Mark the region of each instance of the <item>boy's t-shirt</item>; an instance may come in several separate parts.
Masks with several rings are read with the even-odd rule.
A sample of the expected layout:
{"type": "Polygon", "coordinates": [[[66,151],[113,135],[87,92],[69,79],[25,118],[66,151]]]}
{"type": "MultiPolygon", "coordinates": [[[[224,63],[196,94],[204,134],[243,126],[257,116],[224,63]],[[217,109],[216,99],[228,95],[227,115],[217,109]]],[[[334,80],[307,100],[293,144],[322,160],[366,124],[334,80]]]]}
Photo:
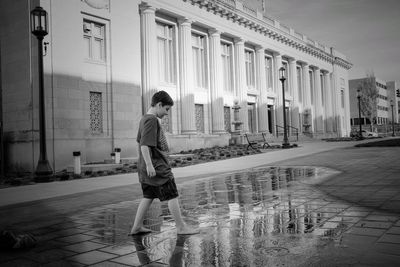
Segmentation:
{"type": "Polygon", "coordinates": [[[140,183],[148,184],[154,186],[158,186],[163,184],[174,177],[165,152],[168,152],[168,148],[164,134],[156,116],[151,114],[145,114],[140,121],[139,126],[137,137],[137,141],[139,145],[138,174],[140,183]],[[147,174],[146,164],[143,158],[143,156],[140,148],[143,144],[149,147],[150,155],[153,166],[156,172],[156,177],[149,177],[147,174]]]}

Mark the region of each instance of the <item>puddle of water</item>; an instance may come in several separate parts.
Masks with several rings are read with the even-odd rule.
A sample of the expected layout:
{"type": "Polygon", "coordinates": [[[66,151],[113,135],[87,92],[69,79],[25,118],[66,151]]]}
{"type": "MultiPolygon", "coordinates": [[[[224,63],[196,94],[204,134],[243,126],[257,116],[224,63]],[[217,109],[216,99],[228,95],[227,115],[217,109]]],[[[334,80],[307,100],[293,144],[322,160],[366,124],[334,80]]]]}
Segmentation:
{"type": "MultiPolygon", "coordinates": [[[[127,237],[139,200],[128,201],[96,208],[74,216],[99,235],[98,241],[110,244],[130,243],[140,252],[144,262],[156,261],[174,266],[186,265],[203,266],[223,266],[233,263],[239,266],[259,266],[290,265],[290,262],[305,261],[317,253],[319,248],[326,247],[327,242],[331,242],[356,222],[337,219],[346,206],[309,186],[337,172],[326,168],[304,167],[293,168],[287,167],[265,167],[248,170],[242,172],[222,175],[213,178],[199,179],[179,186],[180,200],[183,216],[188,223],[199,226],[202,232],[197,235],[184,237],[176,236],[173,220],[168,210],[167,203],[154,202],[146,216],[145,225],[158,233],[132,239],[127,237]]],[[[351,215],[356,217],[358,211],[354,210],[351,215]]]]}

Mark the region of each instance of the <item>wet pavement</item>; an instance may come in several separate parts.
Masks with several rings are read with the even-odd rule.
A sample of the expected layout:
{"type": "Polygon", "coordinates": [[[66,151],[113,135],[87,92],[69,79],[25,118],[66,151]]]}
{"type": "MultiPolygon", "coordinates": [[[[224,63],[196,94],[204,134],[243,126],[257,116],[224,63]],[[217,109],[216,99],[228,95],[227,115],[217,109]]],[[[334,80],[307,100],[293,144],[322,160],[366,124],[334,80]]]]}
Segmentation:
{"type": "Polygon", "coordinates": [[[40,241],[35,248],[25,251],[0,252],[0,266],[400,266],[400,148],[358,148],[348,147],[282,161],[234,172],[193,179],[177,179],[183,215],[188,223],[200,228],[200,234],[189,236],[176,235],[175,225],[166,204],[155,201],[145,218],[145,224],[155,231],[151,234],[133,237],[127,235],[131,226],[141,195],[140,186],[136,184],[105,189],[5,207],[1,209],[0,225],[16,230],[33,233],[40,241]]]}

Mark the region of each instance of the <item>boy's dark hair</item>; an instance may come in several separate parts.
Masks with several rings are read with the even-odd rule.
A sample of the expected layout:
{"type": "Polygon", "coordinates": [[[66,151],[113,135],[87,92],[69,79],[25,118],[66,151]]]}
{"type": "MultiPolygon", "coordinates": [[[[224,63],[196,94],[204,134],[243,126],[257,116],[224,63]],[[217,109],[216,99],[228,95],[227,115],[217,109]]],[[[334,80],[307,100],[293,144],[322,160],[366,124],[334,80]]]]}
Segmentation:
{"type": "Polygon", "coordinates": [[[173,106],[174,103],[172,99],[168,93],[164,91],[160,91],[156,93],[152,96],[151,105],[152,107],[156,105],[157,103],[161,102],[162,106],[169,105],[169,106],[173,106]]]}

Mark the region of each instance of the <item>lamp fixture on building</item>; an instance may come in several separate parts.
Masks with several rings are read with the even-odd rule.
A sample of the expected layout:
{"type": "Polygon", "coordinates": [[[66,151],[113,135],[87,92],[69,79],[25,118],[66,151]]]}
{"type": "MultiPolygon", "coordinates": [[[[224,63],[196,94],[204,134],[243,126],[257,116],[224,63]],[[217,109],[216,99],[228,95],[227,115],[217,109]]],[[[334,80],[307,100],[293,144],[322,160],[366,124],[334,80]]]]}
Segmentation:
{"type": "Polygon", "coordinates": [[[283,139],[282,148],[289,148],[290,146],[289,141],[288,143],[287,129],[286,116],[285,97],[285,88],[284,88],[286,77],[286,69],[283,67],[282,66],[279,70],[279,79],[282,83],[282,89],[283,107],[283,113],[284,135],[283,139]]]}
{"type": "Polygon", "coordinates": [[[359,134],[358,139],[361,140],[363,139],[362,131],[361,116],[361,104],[360,106],[361,98],[361,90],[359,89],[357,89],[358,108],[359,118],[359,134]]]}
{"type": "Polygon", "coordinates": [[[394,123],[394,114],[393,110],[394,104],[393,100],[390,100],[391,109],[392,117],[392,134],[393,138],[395,136],[394,123]]]}
{"type": "Polygon", "coordinates": [[[35,35],[38,41],[38,59],[39,81],[39,122],[40,144],[40,153],[37,167],[35,173],[36,174],[35,179],[36,182],[45,182],[50,181],[53,173],[47,158],[46,143],[45,111],[43,71],[43,39],[48,33],[48,21],[47,12],[41,7],[39,6],[31,11],[31,31],[33,35],[35,35]]]}

